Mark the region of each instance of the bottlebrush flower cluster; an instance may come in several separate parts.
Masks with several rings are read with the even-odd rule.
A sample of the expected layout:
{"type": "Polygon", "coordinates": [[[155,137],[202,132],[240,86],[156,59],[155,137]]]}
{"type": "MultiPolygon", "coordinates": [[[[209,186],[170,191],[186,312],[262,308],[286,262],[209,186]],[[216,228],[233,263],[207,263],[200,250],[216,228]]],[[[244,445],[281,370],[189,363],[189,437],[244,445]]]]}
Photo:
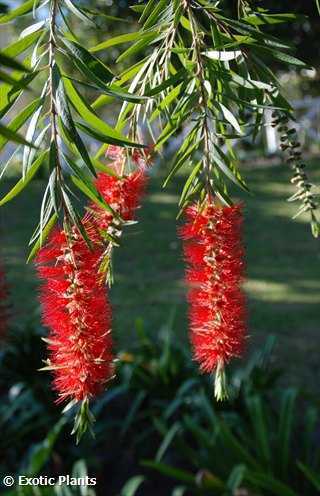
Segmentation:
{"type": "MultiPolygon", "coordinates": [[[[140,167],[145,161],[140,153],[135,152],[133,159],[138,169],[124,176],[113,175],[103,172],[98,174],[96,181],[97,189],[104,199],[119,216],[115,218],[113,214],[94,203],[90,204],[83,219],[83,224],[86,229],[92,244],[91,250],[75,228],[70,238],[63,230],[55,230],[47,243],[39,252],[36,260],[38,273],[43,282],[41,289],[41,300],[43,312],[43,322],[50,330],[48,345],[50,357],[45,368],[54,371],[54,386],[59,396],[58,401],[67,400],[87,400],[101,392],[114,373],[112,350],[111,325],[111,310],[100,268],[105,256],[110,257],[113,246],[108,235],[120,237],[123,221],[131,221],[138,206],[146,183],[145,167],[140,167]]],[[[113,170],[118,173],[118,167],[125,158],[122,148],[112,147],[109,156],[113,161],[113,170]]]]}
{"type": "Polygon", "coordinates": [[[59,400],[81,400],[92,397],[101,392],[105,383],[113,375],[111,331],[111,309],[106,297],[104,286],[100,282],[97,276],[100,259],[102,255],[102,248],[97,246],[91,251],[80,235],[74,232],[72,241],[63,231],[56,230],[52,235],[47,245],[40,250],[37,259],[39,276],[44,280],[41,290],[41,301],[43,312],[43,324],[51,329],[47,345],[51,355],[48,362],[48,368],[53,370],[54,376],[54,387],[59,394],[59,400]]]}
{"type": "Polygon", "coordinates": [[[190,306],[189,316],[190,322],[190,336],[195,358],[203,372],[212,372],[222,367],[233,357],[239,356],[243,350],[246,328],[245,298],[241,289],[244,267],[241,237],[242,214],[240,205],[229,207],[216,206],[210,199],[204,204],[197,203],[187,208],[186,213],[186,222],[180,231],[180,235],[183,240],[184,256],[187,263],[186,280],[188,287],[188,299],[190,306]]]}

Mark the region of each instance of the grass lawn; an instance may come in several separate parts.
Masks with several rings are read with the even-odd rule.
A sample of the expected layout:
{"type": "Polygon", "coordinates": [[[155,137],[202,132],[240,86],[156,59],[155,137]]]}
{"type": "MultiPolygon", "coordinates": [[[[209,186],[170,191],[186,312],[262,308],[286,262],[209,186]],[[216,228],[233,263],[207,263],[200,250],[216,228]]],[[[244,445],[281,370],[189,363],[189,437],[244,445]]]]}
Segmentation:
{"type": "MultiPolygon", "coordinates": [[[[320,259],[319,242],[312,238],[304,217],[295,222],[290,219],[295,212],[295,205],[286,202],[286,198],[294,191],[290,181],[290,172],[283,165],[244,171],[253,196],[235,194],[246,204],[245,241],[247,252],[247,281],[245,286],[248,296],[250,316],[249,330],[250,338],[250,349],[260,346],[268,335],[275,334],[278,338],[275,354],[275,361],[288,370],[287,380],[291,384],[307,384],[316,387],[320,378],[318,363],[319,357],[320,259]]],[[[162,173],[158,170],[152,177],[148,195],[139,214],[140,224],[128,228],[123,239],[123,247],[117,250],[114,262],[116,282],[111,293],[114,310],[114,334],[119,348],[130,346],[135,338],[135,319],[142,318],[149,333],[157,333],[174,312],[175,318],[173,331],[179,340],[187,335],[186,306],[184,300],[183,267],[180,242],[177,238],[175,221],[177,197],[183,178],[178,177],[165,191],[161,190],[162,173]]],[[[36,223],[44,184],[38,179],[19,198],[1,208],[1,246],[11,289],[13,310],[13,326],[24,326],[30,320],[39,325],[40,317],[37,302],[37,287],[32,266],[25,266],[26,245],[36,223]]],[[[313,180],[320,182],[320,172],[314,169],[313,180]]],[[[1,186],[1,192],[8,189],[13,182],[1,186]]]]}

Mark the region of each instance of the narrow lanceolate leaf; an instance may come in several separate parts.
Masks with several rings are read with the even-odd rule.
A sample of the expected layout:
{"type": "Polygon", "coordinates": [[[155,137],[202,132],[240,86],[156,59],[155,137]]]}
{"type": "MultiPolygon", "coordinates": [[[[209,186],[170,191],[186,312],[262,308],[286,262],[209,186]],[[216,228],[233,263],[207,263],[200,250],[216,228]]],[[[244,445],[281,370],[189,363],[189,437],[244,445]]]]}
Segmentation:
{"type": "Polygon", "coordinates": [[[122,488],[120,496],[136,496],[138,490],[145,480],[145,476],[136,476],[127,481],[127,482],[123,488],[122,488]]]}
{"type": "Polygon", "coordinates": [[[142,147],[144,146],[132,142],[123,136],[123,135],[96,116],[89,104],[87,104],[80,94],[73,85],[70,80],[66,79],[64,81],[66,91],[70,101],[77,112],[83,119],[99,133],[105,136],[106,139],[112,139],[114,143],[116,143],[122,146],[129,146],[142,147]]]}
{"type": "Polygon", "coordinates": [[[4,66],[10,69],[12,69],[23,72],[30,72],[30,69],[29,69],[19,62],[11,57],[11,56],[6,55],[4,52],[0,51],[0,65],[4,66]]]}
{"type": "Polygon", "coordinates": [[[20,39],[9,45],[2,50],[2,53],[10,57],[14,57],[22,53],[28,48],[40,37],[41,33],[41,31],[39,32],[34,32],[26,36],[22,39],[20,39]]]}
{"type": "MultiPolygon", "coordinates": [[[[135,103],[140,103],[147,100],[148,96],[138,96],[128,92],[123,89],[117,84],[102,85],[98,86],[90,83],[63,75],[63,79],[68,79],[76,83],[84,86],[90,89],[101,92],[108,96],[111,100],[118,99],[135,103]]],[[[94,108],[94,105],[91,106],[94,108]]]]}
{"type": "Polygon", "coordinates": [[[243,189],[248,192],[248,188],[241,178],[232,170],[230,166],[230,162],[228,158],[217,145],[214,145],[215,147],[216,152],[212,158],[212,160],[222,171],[230,180],[243,189]]]}
{"type": "Polygon", "coordinates": [[[242,19],[251,25],[257,26],[267,24],[276,24],[290,22],[300,20],[298,21],[302,21],[307,18],[302,15],[298,15],[291,13],[275,14],[257,13],[257,12],[247,16],[242,19]]]}
{"type": "Polygon", "coordinates": [[[3,125],[0,122],[0,136],[6,140],[7,141],[11,141],[30,147],[34,148],[35,147],[32,143],[28,142],[25,138],[16,132],[3,125]]]}
{"type": "Polygon", "coordinates": [[[163,36],[162,34],[158,35],[157,33],[151,32],[142,39],[140,39],[134,44],[129,48],[126,50],[118,57],[117,62],[120,62],[126,59],[135,55],[143,50],[148,46],[156,41],[160,40],[163,36]]]}
{"type": "Polygon", "coordinates": [[[25,176],[25,178],[21,178],[16,184],[0,201],[0,206],[10,201],[20,193],[27,185],[32,179],[48,155],[48,150],[47,150],[41,154],[30,167],[25,176]]]}
{"type": "Polygon", "coordinates": [[[6,14],[0,16],[0,24],[3,24],[8,22],[29,12],[33,10],[34,4],[38,5],[40,0],[26,0],[18,7],[17,8],[10,11],[6,14]]]}
{"type": "Polygon", "coordinates": [[[36,242],[32,248],[28,256],[26,264],[27,263],[29,263],[37,254],[44,242],[47,238],[58,219],[58,217],[56,213],[54,213],[49,220],[43,229],[41,235],[36,242]]]}
{"type": "MultiPolygon", "coordinates": [[[[41,98],[38,98],[32,102],[24,109],[7,125],[7,129],[14,132],[21,128],[21,127],[28,119],[37,109],[41,103],[41,98]]],[[[8,141],[8,139],[1,135],[0,140],[0,151],[1,151],[8,141]]]]}
{"type": "Polygon", "coordinates": [[[23,38],[29,35],[42,29],[42,27],[44,27],[46,23],[46,21],[40,21],[29,26],[24,30],[21,32],[20,37],[21,38],[23,38]]]}
{"type": "Polygon", "coordinates": [[[241,50],[231,51],[233,50],[225,51],[210,50],[205,52],[204,51],[204,55],[211,59],[225,61],[230,61],[242,56],[242,52],[241,50]]]}
{"type": "Polygon", "coordinates": [[[145,38],[146,34],[150,34],[150,32],[143,34],[145,33],[137,32],[131,32],[133,33],[128,33],[117,36],[100,43],[90,49],[90,52],[93,53],[104,50],[110,47],[121,44],[126,43],[140,39],[145,38]]]}
{"type": "Polygon", "coordinates": [[[90,199],[99,206],[105,210],[113,214],[113,209],[106,203],[102,197],[96,190],[92,184],[87,180],[86,183],[81,179],[74,176],[71,176],[71,180],[75,185],[81,191],[90,199]]]}
{"type": "Polygon", "coordinates": [[[64,0],[66,4],[70,11],[80,19],[83,21],[92,25],[95,26],[95,24],[93,20],[85,13],[85,11],[76,6],[74,2],[70,0],[64,0]]]}
{"type": "Polygon", "coordinates": [[[291,388],[286,390],[282,396],[282,400],[281,404],[280,415],[279,428],[277,438],[279,442],[277,452],[279,456],[279,467],[281,471],[283,477],[286,477],[290,458],[290,445],[292,441],[294,412],[295,408],[297,391],[291,388]]]}
{"type": "Polygon", "coordinates": [[[7,73],[7,72],[0,70],[0,81],[2,81],[5,83],[6,83],[16,89],[20,88],[23,86],[20,81],[14,78],[7,73]]]}
{"type": "Polygon", "coordinates": [[[100,133],[94,129],[83,124],[79,122],[76,122],[76,124],[77,128],[92,138],[102,143],[109,144],[120,145],[120,146],[124,145],[123,141],[111,137],[100,133]]]}
{"type": "Polygon", "coordinates": [[[31,82],[40,72],[35,71],[31,74],[23,75],[22,77],[18,78],[18,82],[12,86],[10,85],[0,85],[0,118],[4,116],[10,109],[14,104],[17,99],[21,94],[23,90],[22,89],[28,86],[31,82]]]}
{"type": "Polygon", "coordinates": [[[218,106],[219,106],[222,112],[224,117],[239,134],[242,134],[242,131],[240,127],[239,123],[234,114],[224,105],[220,102],[218,102],[218,106]]]}
{"type": "Polygon", "coordinates": [[[67,155],[63,154],[64,158],[71,170],[75,173],[77,177],[71,176],[73,182],[85,195],[96,203],[101,207],[109,212],[116,218],[121,219],[119,215],[104,199],[97,190],[91,181],[91,179],[86,176],[82,168],[72,159],[67,155]]]}
{"type": "Polygon", "coordinates": [[[59,119],[63,126],[63,130],[68,140],[73,144],[74,144],[80,155],[90,171],[95,177],[96,173],[87,150],[84,144],[77,131],[70,111],[68,102],[64,87],[63,81],[60,74],[59,70],[56,66],[54,69],[57,82],[57,86],[55,94],[58,113],[59,119]]]}
{"type": "MultiPolygon", "coordinates": [[[[29,143],[33,141],[37,126],[42,109],[43,104],[44,100],[45,99],[41,98],[41,101],[37,109],[34,113],[30,121],[27,132],[26,133],[26,139],[29,143]]],[[[25,176],[27,170],[29,165],[30,148],[25,146],[23,154],[22,167],[23,176],[25,176]]]]}
{"type": "Polygon", "coordinates": [[[76,42],[69,40],[65,38],[61,38],[67,50],[69,55],[71,56],[72,60],[79,69],[84,74],[91,79],[93,78],[95,82],[101,83],[105,84],[113,80],[114,76],[110,69],[97,58],[76,42]]]}
{"type": "Polygon", "coordinates": [[[301,462],[297,462],[297,464],[299,468],[303,473],[308,480],[313,486],[317,491],[317,495],[319,491],[320,493],[320,476],[318,472],[314,470],[310,467],[301,462]]]}

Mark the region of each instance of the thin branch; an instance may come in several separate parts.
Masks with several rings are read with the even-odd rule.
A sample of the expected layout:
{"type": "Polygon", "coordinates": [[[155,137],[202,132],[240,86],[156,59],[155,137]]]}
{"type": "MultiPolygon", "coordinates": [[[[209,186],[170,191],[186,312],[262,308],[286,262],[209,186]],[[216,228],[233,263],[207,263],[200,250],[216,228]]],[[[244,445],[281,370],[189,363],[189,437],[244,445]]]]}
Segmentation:
{"type": "Polygon", "coordinates": [[[212,191],[210,180],[211,176],[210,146],[210,131],[208,117],[208,103],[207,92],[205,86],[205,72],[204,63],[201,51],[201,45],[202,45],[197,28],[195,19],[189,5],[188,4],[187,9],[190,21],[197,67],[197,77],[199,82],[201,98],[200,97],[199,103],[202,109],[204,115],[202,127],[203,128],[204,146],[204,170],[206,177],[206,187],[208,195],[210,195],[212,191]]]}
{"type": "MultiPolygon", "coordinates": [[[[57,112],[54,90],[54,67],[56,63],[55,57],[56,45],[56,19],[59,6],[59,0],[52,0],[50,6],[49,29],[49,45],[48,49],[49,57],[49,87],[50,109],[51,143],[55,143],[55,148],[57,152],[56,165],[57,174],[56,177],[56,181],[60,191],[62,191],[64,182],[62,166],[60,161],[58,135],[57,112]]],[[[67,207],[62,193],[61,196],[61,202],[64,213],[64,218],[66,222],[69,216],[67,207]]]]}

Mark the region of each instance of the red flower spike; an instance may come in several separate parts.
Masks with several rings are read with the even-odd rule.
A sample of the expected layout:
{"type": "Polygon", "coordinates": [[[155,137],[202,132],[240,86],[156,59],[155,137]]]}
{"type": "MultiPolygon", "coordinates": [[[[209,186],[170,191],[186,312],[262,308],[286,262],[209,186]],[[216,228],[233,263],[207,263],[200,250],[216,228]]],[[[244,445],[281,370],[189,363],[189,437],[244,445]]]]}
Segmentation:
{"type": "Polygon", "coordinates": [[[41,289],[41,301],[43,312],[43,324],[50,328],[48,347],[50,355],[46,369],[52,369],[54,376],[54,387],[59,395],[58,402],[65,400],[74,400],[78,401],[88,399],[100,393],[104,389],[105,383],[113,376],[113,365],[111,333],[111,310],[107,300],[104,286],[100,284],[97,274],[99,262],[102,254],[102,249],[97,246],[91,251],[83,239],[74,235],[74,239],[71,245],[63,231],[56,230],[51,236],[47,245],[40,250],[37,257],[38,273],[43,282],[41,289]]]}
{"type": "Polygon", "coordinates": [[[196,204],[186,209],[186,223],[180,230],[180,235],[183,240],[184,257],[187,263],[186,276],[186,282],[189,288],[188,292],[190,329],[190,336],[195,360],[199,363],[201,371],[209,373],[216,371],[216,396],[221,400],[225,393],[225,387],[224,366],[234,357],[239,357],[243,352],[246,330],[246,321],[245,298],[241,288],[244,270],[243,258],[244,254],[241,242],[241,236],[242,214],[240,205],[229,207],[220,207],[207,200],[205,205],[196,204]]]}
{"type": "MultiPolygon", "coordinates": [[[[69,400],[71,405],[81,400],[82,404],[76,417],[74,430],[79,439],[92,420],[88,407],[88,400],[103,391],[106,382],[110,380],[114,373],[112,350],[111,327],[111,309],[107,299],[100,268],[104,264],[106,255],[110,260],[113,244],[104,233],[120,236],[122,228],[121,221],[110,212],[103,209],[92,202],[82,221],[93,246],[91,250],[74,229],[72,241],[68,240],[66,233],[62,230],[55,230],[50,237],[48,243],[40,250],[36,259],[38,274],[43,281],[41,289],[41,300],[43,312],[43,322],[50,330],[48,344],[50,356],[45,369],[52,370],[54,377],[54,386],[59,396],[58,401],[69,400]]],[[[96,187],[105,200],[124,221],[132,221],[146,184],[146,179],[144,163],[146,159],[136,151],[134,161],[138,167],[136,171],[122,177],[99,173],[96,182],[96,187]]],[[[109,147],[110,156],[113,160],[112,166],[115,170],[122,166],[123,149],[116,147],[109,147]]]]}

